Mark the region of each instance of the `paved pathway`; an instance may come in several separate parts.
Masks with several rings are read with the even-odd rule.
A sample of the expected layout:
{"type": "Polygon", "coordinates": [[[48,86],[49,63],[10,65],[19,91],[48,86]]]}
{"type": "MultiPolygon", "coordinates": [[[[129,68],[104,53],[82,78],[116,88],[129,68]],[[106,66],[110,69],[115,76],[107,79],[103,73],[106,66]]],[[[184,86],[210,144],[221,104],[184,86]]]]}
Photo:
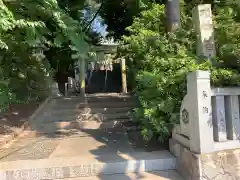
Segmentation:
{"type": "Polygon", "coordinates": [[[43,109],[41,113],[35,120],[31,122],[31,131],[24,136],[19,138],[4,148],[0,150],[0,178],[3,170],[9,178],[5,180],[29,180],[58,179],[55,177],[60,177],[64,178],[69,177],[75,178],[74,180],[108,180],[112,179],[121,180],[131,180],[135,179],[150,180],[181,180],[181,177],[174,171],[159,171],[148,173],[127,173],[130,172],[142,172],[148,169],[147,171],[169,169],[174,169],[175,163],[174,157],[168,151],[144,152],[135,152],[129,140],[125,130],[122,126],[120,122],[128,120],[127,111],[131,109],[134,105],[128,102],[128,98],[122,98],[108,95],[107,99],[103,96],[97,97],[89,97],[87,105],[79,97],[54,99],[43,109]],[[92,170],[107,173],[115,173],[115,176],[107,175],[100,176],[90,175],[87,172],[92,170]],[[43,177],[47,176],[48,178],[38,179],[34,178],[26,179],[26,171],[34,177],[39,174],[43,177]],[[25,173],[24,177],[14,176],[13,173],[19,174],[18,168],[25,173]],[[88,177],[82,177],[79,174],[86,172],[88,177]],[[95,169],[87,168],[97,165],[95,169]]]}
{"type": "MultiPolygon", "coordinates": [[[[94,111],[94,115],[90,117],[86,115],[85,118],[80,118],[80,114],[84,112],[89,115],[89,109],[84,107],[83,101],[79,98],[66,98],[64,99],[54,99],[45,107],[41,115],[33,122],[31,122],[31,126],[32,130],[36,131],[38,136],[36,137],[26,136],[17,140],[7,148],[0,150],[0,161],[6,161],[49,158],[76,156],[83,155],[90,156],[94,155],[95,156],[100,154],[122,152],[132,152],[133,150],[128,140],[126,132],[123,128],[118,126],[119,121],[106,119],[104,121],[104,116],[102,112],[106,111],[110,107],[94,108],[90,110],[94,111]]],[[[122,115],[121,108],[120,111],[119,115],[122,115]]],[[[115,112],[112,110],[108,110],[110,111],[115,112]]]]}

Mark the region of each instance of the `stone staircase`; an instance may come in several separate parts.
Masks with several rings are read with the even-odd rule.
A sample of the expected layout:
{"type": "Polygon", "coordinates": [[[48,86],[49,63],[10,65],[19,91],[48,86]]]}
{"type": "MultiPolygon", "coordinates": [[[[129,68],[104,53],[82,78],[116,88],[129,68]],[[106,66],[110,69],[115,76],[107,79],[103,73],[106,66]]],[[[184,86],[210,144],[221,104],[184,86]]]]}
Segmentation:
{"type": "Polygon", "coordinates": [[[4,148],[0,150],[0,180],[55,180],[59,179],[70,180],[106,180],[110,179],[123,180],[139,179],[148,180],[180,180],[182,179],[175,170],[175,158],[167,151],[156,151],[152,152],[142,151],[136,151],[128,139],[128,135],[123,125],[125,121],[129,121],[128,113],[136,104],[133,98],[129,95],[109,94],[97,94],[93,95],[89,95],[84,99],[77,97],[60,98],[54,99],[46,106],[35,120],[30,122],[31,129],[23,136],[13,142],[4,148]]]}

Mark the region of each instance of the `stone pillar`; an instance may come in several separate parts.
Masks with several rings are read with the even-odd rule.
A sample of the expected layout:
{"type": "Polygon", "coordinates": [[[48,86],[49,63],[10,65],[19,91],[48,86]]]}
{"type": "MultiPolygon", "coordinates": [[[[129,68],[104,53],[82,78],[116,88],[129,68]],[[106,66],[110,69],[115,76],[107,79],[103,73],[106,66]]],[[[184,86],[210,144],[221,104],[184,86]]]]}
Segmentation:
{"type": "Polygon", "coordinates": [[[166,3],[166,8],[167,24],[167,28],[169,32],[173,31],[181,26],[180,15],[180,0],[167,0],[166,3]]]}
{"type": "Polygon", "coordinates": [[[194,25],[197,35],[197,55],[201,58],[205,58],[210,59],[214,57],[215,57],[216,53],[214,39],[214,31],[212,17],[211,4],[201,4],[203,5],[198,5],[193,11],[193,21],[194,25]]]}
{"type": "Polygon", "coordinates": [[[188,82],[187,86],[188,98],[192,101],[191,106],[191,111],[189,112],[190,144],[190,151],[197,153],[205,153],[212,152],[214,149],[213,145],[214,145],[213,133],[212,114],[211,96],[210,77],[210,73],[207,71],[199,71],[190,73],[187,78],[187,82],[188,82]]]}

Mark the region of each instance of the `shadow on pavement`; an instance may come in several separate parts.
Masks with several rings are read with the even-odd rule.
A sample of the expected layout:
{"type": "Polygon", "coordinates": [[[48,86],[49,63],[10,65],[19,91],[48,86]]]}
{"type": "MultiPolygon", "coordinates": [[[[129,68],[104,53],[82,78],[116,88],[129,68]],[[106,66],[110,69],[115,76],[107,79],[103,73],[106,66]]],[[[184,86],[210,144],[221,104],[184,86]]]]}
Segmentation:
{"type": "MultiPolygon", "coordinates": [[[[144,175],[141,175],[141,163],[133,163],[136,162],[142,162],[140,161],[134,161],[140,159],[140,155],[136,156],[135,151],[128,139],[128,136],[121,122],[127,119],[118,115],[119,119],[112,117],[112,119],[104,118],[105,117],[110,114],[123,114],[123,112],[131,109],[133,104],[129,103],[129,107],[121,111],[122,107],[118,105],[127,101],[118,100],[116,103],[117,98],[113,96],[114,97],[95,97],[88,104],[88,108],[93,112],[88,112],[89,115],[87,119],[79,118],[79,114],[83,113],[83,107],[86,107],[86,104],[78,98],[68,98],[67,100],[63,98],[52,100],[35,121],[31,123],[31,130],[36,132],[37,137],[26,137],[21,138],[10,146],[10,148],[0,151],[1,156],[1,161],[8,161],[32,159],[42,159],[59,157],[90,156],[99,162],[110,164],[116,162],[122,162],[121,168],[125,171],[130,170],[134,172],[135,179],[144,179],[144,175]],[[126,160],[132,160],[132,163],[122,163],[126,160]],[[95,107],[94,101],[101,102],[95,107]],[[73,118],[68,118],[71,113],[73,118]],[[99,115],[101,115],[102,119],[99,120],[99,115]],[[74,109],[77,111],[70,111],[74,109]],[[118,112],[114,110],[116,108],[118,112]],[[58,131],[59,129],[64,131],[58,131]]],[[[129,176],[122,174],[121,176],[122,180],[132,180],[129,176]]],[[[113,169],[118,173],[122,169],[115,168],[113,164],[113,169]]],[[[99,175],[98,178],[104,180],[105,175],[99,175]]],[[[161,176],[167,178],[167,175],[163,173],[161,176]]]]}

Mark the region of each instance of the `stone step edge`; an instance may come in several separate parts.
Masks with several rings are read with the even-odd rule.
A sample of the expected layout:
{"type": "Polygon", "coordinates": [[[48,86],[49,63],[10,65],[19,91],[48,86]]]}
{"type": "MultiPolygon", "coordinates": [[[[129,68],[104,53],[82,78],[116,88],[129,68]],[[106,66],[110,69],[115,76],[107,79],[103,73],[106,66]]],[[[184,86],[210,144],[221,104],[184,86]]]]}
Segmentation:
{"type": "MultiPolygon", "coordinates": [[[[137,180],[135,179],[140,180],[183,180],[183,179],[179,173],[175,170],[162,170],[164,171],[160,171],[142,172],[135,173],[117,174],[110,174],[98,176],[85,177],[67,178],[67,179],[65,178],[64,180],[137,180]]],[[[54,179],[57,180],[62,180],[60,179],[54,179]]]]}
{"type": "Polygon", "coordinates": [[[134,97],[132,94],[128,93],[86,93],[86,97],[134,97]]]}
{"type": "MultiPolygon", "coordinates": [[[[105,109],[104,108],[112,109],[124,107],[125,108],[131,108],[133,109],[139,106],[137,104],[133,104],[127,103],[125,104],[121,103],[123,104],[116,103],[110,104],[112,103],[95,103],[93,104],[77,104],[73,106],[68,106],[67,104],[63,105],[57,106],[59,110],[66,109],[66,108],[69,109],[79,109],[88,108],[92,109],[99,108],[105,109]]],[[[56,110],[55,108],[54,110],[56,110]]]]}
{"type": "Polygon", "coordinates": [[[46,118],[48,119],[41,122],[43,123],[39,124],[37,124],[41,126],[45,124],[66,124],[66,126],[73,124],[77,125],[81,125],[85,123],[91,123],[89,122],[96,123],[122,123],[130,121],[132,121],[132,119],[126,115],[127,116],[111,116],[107,117],[101,116],[103,117],[91,116],[88,117],[84,116],[77,117],[71,116],[73,117],[60,118],[62,117],[56,118],[57,117],[52,118],[47,116],[45,116],[45,120],[46,118]],[[51,118],[53,120],[47,120],[51,118]]]}
{"type": "MultiPolygon", "coordinates": [[[[162,159],[151,159],[143,160],[145,159],[135,160],[125,160],[117,162],[113,162],[101,163],[98,162],[94,163],[81,163],[70,165],[72,164],[63,165],[64,161],[61,162],[62,166],[57,165],[50,167],[45,167],[45,164],[42,168],[40,167],[34,167],[34,162],[30,163],[32,168],[24,168],[25,164],[24,162],[21,166],[19,166],[23,168],[20,168],[2,171],[0,167],[0,180],[7,180],[9,179],[14,180],[25,180],[32,179],[29,177],[34,177],[38,176],[39,179],[61,179],[66,178],[87,177],[100,175],[107,174],[122,174],[129,173],[144,172],[155,171],[172,170],[176,169],[176,163],[174,157],[162,159]]],[[[49,159],[49,163],[51,164],[52,159],[49,159]]]]}
{"type": "Polygon", "coordinates": [[[111,97],[113,98],[109,97],[91,97],[89,98],[82,99],[80,98],[63,98],[61,99],[57,98],[53,98],[57,101],[62,102],[77,102],[82,103],[91,102],[95,103],[93,102],[136,102],[136,99],[134,98],[123,98],[111,97]]]}
{"type": "MultiPolygon", "coordinates": [[[[93,121],[101,122],[108,121],[112,121],[117,120],[115,121],[126,119],[130,119],[130,117],[126,114],[118,114],[104,115],[100,115],[92,114],[94,115],[88,114],[84,115],[74,116],[61,117],[60,115],[59,117],[53,116],[46,116],[42,117],[45,118],[43,119],[50,118],[53,120],[48,122],[50,122],[50,123],[59,122],[78,122],[80,123],[84,121],[93,121]]],[[[47,122],[49,121],[45,121],[47,122]]]]}
{"type": "Polygon", "coordinates": [[[133,105],[138,105],[138,103],[134,101],[123,101],[117,100],[119,101],[114,100],[108,101],[109,100],[103,101],[105,100],[92,101],[80,102],[76,100],[70,100],[72,101],[68,100],[70,101],[55,101],[58,103],[63,103],[68,105],[70,104],[87,105],[85,104],[93,105],[98,104],[96,105],[101,104],[119,104],[124,105],[128,104],[133,105]]]}
{"type": "Polygon", "coordinates": [[[76,129],[84,129],[86,128],[81,128],[81,126],[88,125],[91,123],[93,124],[108,125],[114,125],[114,127],[121,125],[119,126],[124,127],[128,127],[123,125],[125,124],[122,123],[130,121],[129,118],[124,118],[124,117],[122,118],[111,118],[105,119],[101,121],[102,120],[97,120],[91,119],[84,120],[67,119],[66,121],[66,119],[59,121],[44,121],[41,125],[41,126],[50,125],[54,126],[52,125],[59,126],[57,125],[69,126],[73,125],[80,126],[76,129]]]}
{"type": "Polygon", "coordinates": [[[66,111],[62,113],[57,113],[53,112],[53,113],[49,111],[44,111],[43,116],[57,116],[55,117],[59,116],[63,117],[64,115],[64,117],[69,116],[77,116],[75,117],[80,116],[112,116],[116,115],[118,116],[129,115],[127,116],[132,115],[132,112],[134,112],[130,110],[128,111],[114,111],[98,112],[94,112],[90,111],[80,112],[75,111],[74,113],[74,111],[70,112],[71,111],[66,112],[66,111]]]}
{"type": "MultiPolygon", "coordinates": [[[[75,113],[79,113],[94,112],[94,113],[101,112],[108,113],[108,112],[112,113],[114,112],[119,113],[132,111],[134,109],[131,107],[120,107],[106,108],[92,107],[94,108],[88,107],[84,107],[82,108],[77,108],[79,109],[75,108],[76,109],[71,108],[58,110],[57,109],[51,110],[51,114],[56,114],[71,113],[71,112],[75,113]]],[[[48,110],[47,108],[46,111],[48,110]]]]}

